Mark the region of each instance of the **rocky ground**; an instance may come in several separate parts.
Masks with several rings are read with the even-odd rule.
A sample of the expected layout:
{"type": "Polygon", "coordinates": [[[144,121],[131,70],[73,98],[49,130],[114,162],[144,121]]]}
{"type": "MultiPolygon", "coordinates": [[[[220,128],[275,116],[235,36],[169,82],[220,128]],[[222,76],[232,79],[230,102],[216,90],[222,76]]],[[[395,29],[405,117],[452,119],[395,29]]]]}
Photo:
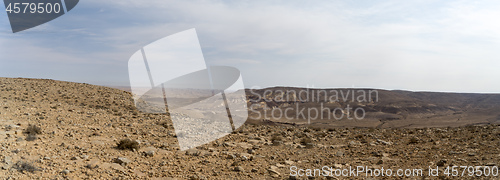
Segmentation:
{"type": "MultiPolygon", "coordinates": [[[[423,168],[424,176],[412,177],[371,177],[359,176],[348,179],[364,179],[368,178],[383,179],[433,179],[427,175],[427,167],[440,167],[440,178],[448,179],[443,170],[448,166],[497,166],[500,158],[500,126],[493,125],[446,128],[397,129],[353,128],[332,128],[326,129],[291,126],[277,126],[264,123],[244,125],[228,136],[194,149],[180,152],[172,123],[166,114],[145,114],[136,110],[130,93],[115,89],[93,85],[49,80],[0,78],[0,179],[290,179],[309,179],[305,177],[295,177],[290,175],[292,167],[307,169],[320,169],[324,166],[341,169],[350,167],[363,166],[374,169],[385,169],[423,168]],[[125,139],[129,139],[139,144],[137,149],[119,149],[116,144],[125,139]]],[[[345,179],[345,177],[316,177],[318,179],[345,179]]],[[[499,179],[490,175],[483,179],[499,179]]],[[[464,178],[470,178],[466,173],[464,178]]]]}

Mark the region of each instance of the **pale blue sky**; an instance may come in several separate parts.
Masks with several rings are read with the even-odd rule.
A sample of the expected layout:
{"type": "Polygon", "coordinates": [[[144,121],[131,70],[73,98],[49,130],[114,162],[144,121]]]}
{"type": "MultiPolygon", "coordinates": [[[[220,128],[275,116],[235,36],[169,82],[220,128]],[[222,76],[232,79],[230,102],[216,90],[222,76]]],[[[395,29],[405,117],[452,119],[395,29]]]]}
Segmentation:
{"type": "Polygon", "coordinates": [[[15,34],[11,32],[6,12],[0,14],[0,77],[23,77],[42,78],[110,85],[128,85],[127,62],[131,55],[145,45],[171,34],[196,27],[207,64],[235,66],[241,70],[246,87],[259,86],[369,87],[387,89],[468,92],[500,92],[500,24],[496,22],[500,17],[500,1],[413,1],[284,1],[175,1],[161,0],[141,1],[124,0],[118,1],[82,0],[74,9],[62,17],[40,26],[15,34]]]}

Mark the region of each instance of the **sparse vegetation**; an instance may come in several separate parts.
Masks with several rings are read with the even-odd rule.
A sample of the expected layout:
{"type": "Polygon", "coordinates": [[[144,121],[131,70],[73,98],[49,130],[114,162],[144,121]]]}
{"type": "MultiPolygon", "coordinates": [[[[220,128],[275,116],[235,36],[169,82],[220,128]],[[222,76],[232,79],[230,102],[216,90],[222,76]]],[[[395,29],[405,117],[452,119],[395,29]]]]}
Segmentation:
{"type": "Polygon", "coordinates": [[[25,129],[24,133],[30,135],[28,134],[35,135],[40,134],[42,133],[42,129],[39,126],[35,125],[31,125],[31,124],[25,129]]]}
{"type": "Polygon", "coordinates": [[[305,137],[301,139],[300,143],[305,146],[307,147],[305,148],[312,148],[313,146],[313,141],[312,139],[308,137],[305,137]]]}
{"type": "Polygon", "coordinates": [[[24,139],[27,141],[33,141],[39,138],[35,135],[37,134],[27,134],[27,137],[24,139]]]}
{"type": "Polygon", "coordinates": [[[38,139],[37,135],[42,133],[42,129],[39,126],[35,125],[31,125],[31,124],[25,129],[24,134],[26,134],[27,135],[26,140],[29,141],[33,141],[37,139],[38,139]]]}
{"type": "Polygon", "coordinates": [[[37,171],[41,170],[32,164],[32,163],[24,161],[19,161],[15,164],[14,164],[13,168],[24,173],[24,172],[28,172],[33,173],[36,171],[37,171]]]}
{"type": "Polygon", "coordinates": [[[123,150],[138,150],[139,148],[139,143],[136,141],[135,141],[128,139],[122,139],[124,140],[120,140],[117,144],[117,148],[123,150]]]}
{"type": "Polygon", "coordinates": [[[411,137],[408,144],[417,144],[419,141],[419,139],[415,137],[411,137]]]}
{"type": "Polygon", "coordinates": [[[306,145],[312,143],[313,142],[311,138],[305,137],[303,138],[302,138],[300,142],[302,145],[306,145]]]}
{"type": "MultiPolygon", "coordinates": [[[[61,82],[50,84],[45,80],[0,80],[0,88],[2,104],[0,126],[4,132],[0,134],[4,147],[0,160],[2,177],[8,177],[29,179],[58,178],[104,179],[117,178],[177,178],[208,179],[212,178],[227,179],[244,179],[250,176],[254,179],[286,179],[290,177],[288,167],[293,166],[320,168],[324,165],[340,168],[358,164],[369,168],[376,167],[426,168],[429,164],[449,166],[456,164],[490,167],[498,166],[500,150],[493,146],[500,144],[500,125],[494,124],[479,126],[446,128],[432,126],[428,129],[413,129],[413,126],[425,126],[419,122],[407,127],[394,126],[401,121],[373,121],[366,125],[377,127],[365,128],[358,124],[366,121],[354,121],[350,123],[327,121],[314,121],[312,126],[299,121],[296,125],[283,120],[273,124],[266,121],[250,120],[252,124],[245,123],[231,134],[197,147],[182,152],[178,137],[190,138],[197,128],[189,129],[188,133],[176,132],[168,114],[151,114],[138,112],[136,119],[128,108],[135,106],[131,94],[109,88],[61,82]],[[123,113],[123,117],[115,117],[113,109],[123,113]],[[2,91],[12,86],[16,88],[9,92],[2,91]],[[319,132],[313,127],[322,127],[319,132]],[[359,126],[359,128],[345,128],[352,126],[359,126]],[[192,176],[185,175],[191,172],[192,176]]],[[[374,104],[375,108],[371,108],[369,103],[367,109],[367,113],[374,113],[366,118],[374,118],[386,114],[382,110],[386,104],[374,104]]],[[[457,127],[462,123],[474,123],[463,119],[452,123],[457,127]]],[[[196,124],[203,125],[212,122],[201,120],[196,124]]],[[[207,126],[205,132],[218,131],[207,126]]],[[[405,120],[415,120],[414,115],[405,120]]],[[[336,104],[326,104],[330,107],[336,107],[336,104]]],[[[312,104],[304,103],[305,108],[312,104]]],[[[224,128],[226,121],[221,121],[224,128]]]]}

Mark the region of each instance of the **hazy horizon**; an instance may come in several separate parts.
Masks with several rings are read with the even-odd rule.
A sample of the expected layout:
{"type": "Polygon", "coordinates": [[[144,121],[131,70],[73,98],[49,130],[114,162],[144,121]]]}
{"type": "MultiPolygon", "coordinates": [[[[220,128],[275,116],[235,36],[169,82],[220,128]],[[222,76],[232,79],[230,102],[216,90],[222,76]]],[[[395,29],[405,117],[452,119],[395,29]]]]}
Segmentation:
{"type": "Polygon", "coordinates": [[[264,1],[241,2],[219,1],[148,1],[147,3],[127,0],[106,2],[94,0],[82,1],[70,12],[52,21],[22,32],[12,33],[6,13],[0,13],[0,77],[43,78],[110,86],[129,86],[127,63],[131,55],[142,47],[161,38],[192,28],[196,29],[207,66],[233,66],[240,70],[246,88],[285,86],[299,87],[350,88],[400,89],[414,91],[485,93],[499,93],[500,61],[496,60],[500,53],[500,26],[496,21],[500,16],[500,1],[482,1],[478,2],[456,1],[437,2],[431,1],[408,2],[394,1],[342,1],[320,2],[285,1],[272,2],[264,1]]]}

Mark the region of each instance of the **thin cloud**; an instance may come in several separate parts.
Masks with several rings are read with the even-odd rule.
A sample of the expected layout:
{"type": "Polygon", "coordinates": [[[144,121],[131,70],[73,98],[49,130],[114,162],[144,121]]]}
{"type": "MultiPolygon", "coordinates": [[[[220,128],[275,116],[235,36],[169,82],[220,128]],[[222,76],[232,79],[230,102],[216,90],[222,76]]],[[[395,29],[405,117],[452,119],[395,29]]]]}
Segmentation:
{"type": "MultiPolygon", "coordinates": [[[[249,87],[257,85],[262,87],[279,85],[302,86],[313,84],[322,87],[365,87],[442,91],[481,92],[500,92],[500,85],[496,85],[500,74],[495,70],[500,64],[495,58],[500,45],[500,26],[496,21],[500,16],[498,3],[494,1],[469,2],[465,1],[442,2],[428,1],[409,2],[393,1],[343,1],[321,2],[283,1],[277,3],[265,1],[237,2],[215,1],[170,1],[158,0],[143,2],[129,0],[119,1],[104,1],[91,0],[79,3],[79,10],[75,9],[64,19],[50,23],[50,28],[54,28],[62,35],[58,41],[43,37],[32,40],[35,47],[48,44],[46,53],[40,49],[39,57],[54,56],[52,46],[69,48],[57,58],[65,58],[78,63],[83,59],[88,63],[115,69],[120,73],[111,75],[107,72],[96,72],[108,77],[107,81],[128,82],[126,64],[129,56],[141,47],[163,37],[191,28],[196,28],[205,57],[208,63],[232,65],[240,69],[245,77],[245,84],[249,87]],[[59,31],[58,28],[66,29],[71,22],[70,31],[59,31]],[[64,38],[79,43],[63,42],[64,38]]],[[[12,58],[29,59],[28,55],[17,55],[12,58]]],[[[85,79],[84,74],[80,74],[78,78],[85,79]]],[[[0,35],[1,39],[11,38],[0,35]]]]}

